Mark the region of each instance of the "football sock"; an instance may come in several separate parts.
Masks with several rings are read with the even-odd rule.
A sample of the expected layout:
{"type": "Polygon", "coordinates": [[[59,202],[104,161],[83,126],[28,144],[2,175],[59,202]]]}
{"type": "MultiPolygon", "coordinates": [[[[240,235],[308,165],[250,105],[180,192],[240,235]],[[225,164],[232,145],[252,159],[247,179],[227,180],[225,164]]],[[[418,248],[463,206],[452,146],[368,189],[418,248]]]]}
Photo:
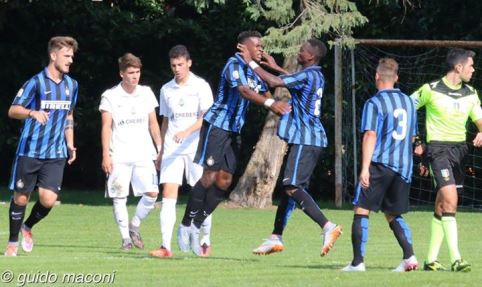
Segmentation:
{"type": "Polygon", "coordinates": [[[201,181],[198,181],[192,189],[189,195],[188,203],[187,203],[185,212],[182,221],[182,225],[186,226],[190,226],[193,219],[198,213],[200,213],[203,206],[204,200],[206,196],[207,189],[201,184],[201,181]]]}
{"type": "Polygon", "coordinates": [[[155,203],[157,199],[157,195],[156,197],[147,196],[145,193],[139,201],[137,205],[135,214],[131,220],[131,224],[134,228],[138,228],[140,225],[142,220],[147,217],[147,216],[154,207],[155,203]]]}
{"type": "Polygon", "coordinates": [[[413,248],[412,235],[410,229],[404,220],[402,216],[398,216],[392,220],[389,225],[393,232],[399,244],[403,251],[403,259],[407,259],[414,255],[413,248]]]}
{"type": "Polygon", "coordinates": [[[310,195],[306,191],[301,189],[298,189],[293,192],[292,198],[298,203],[305,214],[306,214],[322,228],[328,221],[316,203],[310,195]]]}
{"type": "Polygon", "coordinates": [[[456,261],[461,259],[461,257],[458,246],[458,236],[457,225],[455,215],[455,213],[443,213],[441,219],[443,229],[449,252],[450,259],[452,263],[456,261]]]}
{"type": "Polygon", "coordinates": [[[162,205],[160,213],[160,222],[162,238],[162,246],[171,251],[171,245],[172,235],[176,219],[176,206],[177,198],[162,198],[162,205]]]}
{"type": "Polygon", "coordinates": [[[13,197],[11,199],[9,210],[9,227],[10,225],[9,234],[9,242],[18,242],[19,233],[21,228],[25,213],[26,206],[20,206],[15,203],[13,197]]]}
{"type": "Polygon", "coordinates": [[[367,215],[361,215],[355,214],[352,225],[352,241],[353,255],[353,260],[351,264],[352,266],[356,266],[363,262],[365,254],[366,248],[366,244],[368,240],[368,236],[369,218],[367,215]]]}
{"type": "Polygon", "coordinates": [[[285,193],[287,192],[283,192],[277,210],[274,223],[274,228],[272,234],[280,235],[281,236],[293,211],[294,211],[296,204],[294,200],[285,193]]]}
{"type": "Polygon", "coordinates": [[[128,221],[128,210],[126,205],[127,201],[127,198],[123,197],[125,198],[113,198],[113,206],[114,218],[121,234],[122,239],[128,239],[130,238],[129,234],[128,221]]]}
{"type": "Polygon", "coordinates": [[[25,222],[25,226],[31,229],[37,223],[48,215],[52,208],[48,208],[43,206],[40,202],[41,201],[37,201],[33,207],[31,211],[29,216],[25,222]]]}
{"type": "Polygon", "coordinates": [[[440,248],[444,239],[444,230],[442,225],[441,218],[440,216],[434,213],[434,215],[431,222],[431,233],[426,263],[431,263],[437,260],[440,248]]]}
{"type": "Polygon", "coordinates": [[[205,202],[201,211],[197,214],[193,220],[194,225],[198,228],[200,229],[201,226],[205,219],[215,210],[218,205],[224,198],[226,191],[223,190],[216,186],[216,184],[213,184],[207,191],[205,202]]]}
{"type": "Polygon", "coordinates": [[[211,246],[210,237],[212,222],[212,214],[210,214],[204,221],[201,226],[200,231],[200,245],[203,245],[204,243],[209,246],[210,244],[211,246]]]}

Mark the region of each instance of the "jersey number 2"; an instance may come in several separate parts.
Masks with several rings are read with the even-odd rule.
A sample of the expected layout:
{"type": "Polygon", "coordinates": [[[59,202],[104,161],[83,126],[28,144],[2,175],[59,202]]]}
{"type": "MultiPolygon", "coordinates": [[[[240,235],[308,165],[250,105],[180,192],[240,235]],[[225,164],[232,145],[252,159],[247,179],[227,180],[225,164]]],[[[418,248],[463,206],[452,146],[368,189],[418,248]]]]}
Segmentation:
{"type": "Polygon", "coordinates": [[[406,137],[407,129],[407,113],[405,109],[395,109],[393,113],[394,118],[395,117],[397,125],[396,129],[392,132],[392,137],[396,140],[402,140],[406,137]]]}

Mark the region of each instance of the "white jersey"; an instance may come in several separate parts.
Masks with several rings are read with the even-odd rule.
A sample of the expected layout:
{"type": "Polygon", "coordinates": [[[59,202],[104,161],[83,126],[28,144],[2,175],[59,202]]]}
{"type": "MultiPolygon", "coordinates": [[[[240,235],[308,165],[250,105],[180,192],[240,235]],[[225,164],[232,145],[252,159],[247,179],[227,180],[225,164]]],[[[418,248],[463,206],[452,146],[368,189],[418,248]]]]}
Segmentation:
{"type": "Polygon", "coordinates": [[[191,126],[210,108],[213,103],[213,97],[211,89],[208,83],[203,79],[190,72],[187,82],[183,85],[178,85],[174,79],[163,85],[160,91],[160,103],[159,114],[168,118],[168,128],[164,137],[163,156],[195,154],[199,139],[199,130],[193,133],[180,143],[176,143],[173,138],[175,134],[184,130],[191,126]]]}
{"type": "Polygon", "coordinates": [[[128,94],[120,84],[106,91],[102,95],[99,110],[111,113],[112,117],[112,134],[110,144],[110,155],[113,162],[131,162],[148,161],[156,159],[156,153],[149,129],[149,113],[153,112],[158,105],[156,98],[151,89],[147,86],[138,85],[132,94],[128,94]]]}

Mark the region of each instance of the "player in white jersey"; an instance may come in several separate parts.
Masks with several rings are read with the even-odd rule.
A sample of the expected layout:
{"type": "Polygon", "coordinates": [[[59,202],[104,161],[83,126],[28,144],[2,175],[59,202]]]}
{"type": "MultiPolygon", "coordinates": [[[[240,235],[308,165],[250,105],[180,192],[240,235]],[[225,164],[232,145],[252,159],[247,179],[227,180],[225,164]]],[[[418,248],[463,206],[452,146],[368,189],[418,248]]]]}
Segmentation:
{"type": "Polygon", "coordinates": [[[102,127],[101,134],[103,158],[102,163],[102,168],[107,177],[106,196],[113,199],[114,216],[122,237],[122,249],[127,250],[132,249],[133,245],[141,249],[145,246],[139,232],[140,223],[154,207],[158,194],[158,177],[154,162],[157,157],[157,153],[153,141],[160,150],[161,144],[160,130],[155,109],[158,105],[155,95],[149,87],[139,85],[142,64],[139,58],[130,53],[126,53],[118,60],[121,79],[121,83],[103,93],[99,109],[102,114],[102,127]],[[127,207],[127,200],[130,184],[135,196],[142,196],[138,203],[135,214],[129,224],[129,219],[127,207]]]}
{"type": "MultiPolygon", "coordinates": [[[[212,104],[213,100],[211,88],[207,82],[189,71],[192,63],[188,49],[182,45],[177,45],[170,50],[169,55],[171,68],[174,75],[174,79],[162,86],[160,93],[160,107],[159,112],[163,117],[161,128],[161,133],[163,141],[163,151],[159,154],[160,170],[160,182],[163,186],[163,195],[161,212],[160,216],[162,239],[161,248],[149,252],[152,257],[172,257],[171,244],[172,234],[176,219],[176,205],[179,187],[183,182],[184,175],[188,184],[192,186],[202,177],[203,167],[193,162],[199,139],[199,133],[202,123],[202,117],[212,104]]],[[[211,216],[203,224],[201,240],[202,256],[210,256],[210,238],[211,216]]],[[[190,249],[180,246],[181,251],[186,252],[190,249]]]]}

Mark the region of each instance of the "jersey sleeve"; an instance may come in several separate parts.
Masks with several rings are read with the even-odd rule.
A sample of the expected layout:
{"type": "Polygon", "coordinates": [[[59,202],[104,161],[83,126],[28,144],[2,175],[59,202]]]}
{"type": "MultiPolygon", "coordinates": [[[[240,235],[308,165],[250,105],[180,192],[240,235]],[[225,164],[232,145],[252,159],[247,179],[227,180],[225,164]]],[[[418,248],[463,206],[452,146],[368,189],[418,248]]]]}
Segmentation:
{"type": "Polygon", "coordinates": [[[425,105],[430,100],[431,96],[431,90],[429,84],[425,84],[421,87],[410,96],[412,99],[417,110],[425,105]]]}
{"type": "Polygon", "coordinates": [[[102,94],[100,103],[99,107],[99,111],[101,112],[105,111],[106,112],[112,113],[112,104],[109,98],[108,93],[107,91],[102,94]]]}
{"type": "Polygon", "coordinates": [[[303,87],[306,81],[307,77],[307,73],[305,71],[301,71],[290,75],[283,75],[279,77],[283,80],[283,81],[286,87],[289,89],[301,90],[303,87]]]}
{"type": "Polygon", "coordinates": [[[475,102],[469,114],[470,117],[473,122],[474,120],[474,122],[482,118],[482,111],[481,104],[480,100],[476,91],[475,92],[475,102]]]}
{"type": "Polygon", "coordinates": [[[162,116],[168,116],[168,106],[166,98],[165,87],[163,86],[160,91],[159,102],[159,115],[162,116]]]}
{"type": "Polygon", "coordinates": [[[377,130],[378,122],[378,109],[376,105],[371,101],[367,101],[364,106],[362,116],[362,121],[360,131],[362,133],[369,130],[371,131],[375,131],[377,130]]]}
{"type": "Polygon", "coordinates": [[[155,108],[159,106],[158,102],[155,95],[150,87],[146,87],[146,93],[148,101],[147,106],[151,111],[155,110],[155,108]]]}
{"type": "Polygon", "coordinates": [[[204,113],[212,106],[213,102],[213,96],[212,91],[208,83],[204,81],[203,81],[201,86],[200,97],[199,108],[199,112],[204,113]]]}
{"type": "Polygon", "coordinates": [[[25,82],[23,86],[19,90],[12,103],[12,105],[20,105],[24,107],[26,107],[30,106],[30,105],[34,99],[37,92],[36,81],[32,79],[28,80],[30,81],[25,82]]]}
{"type": "Polygon", "coordinates": [[[240,86],[247,86],[248,82],[245,73],[240,64],[238,61],[232,60],[233,61],[229,61],[224,70],[224,77],[230,87],[233,88],[240,86]]]}
{"type": "Polygon", "coordinates": [[[72,94],[73,94],[70,108],[69,112],[72,112],[75,108],[77,103],[78,97],[78,82],[74,80],[72,80],[72,94]]]}

